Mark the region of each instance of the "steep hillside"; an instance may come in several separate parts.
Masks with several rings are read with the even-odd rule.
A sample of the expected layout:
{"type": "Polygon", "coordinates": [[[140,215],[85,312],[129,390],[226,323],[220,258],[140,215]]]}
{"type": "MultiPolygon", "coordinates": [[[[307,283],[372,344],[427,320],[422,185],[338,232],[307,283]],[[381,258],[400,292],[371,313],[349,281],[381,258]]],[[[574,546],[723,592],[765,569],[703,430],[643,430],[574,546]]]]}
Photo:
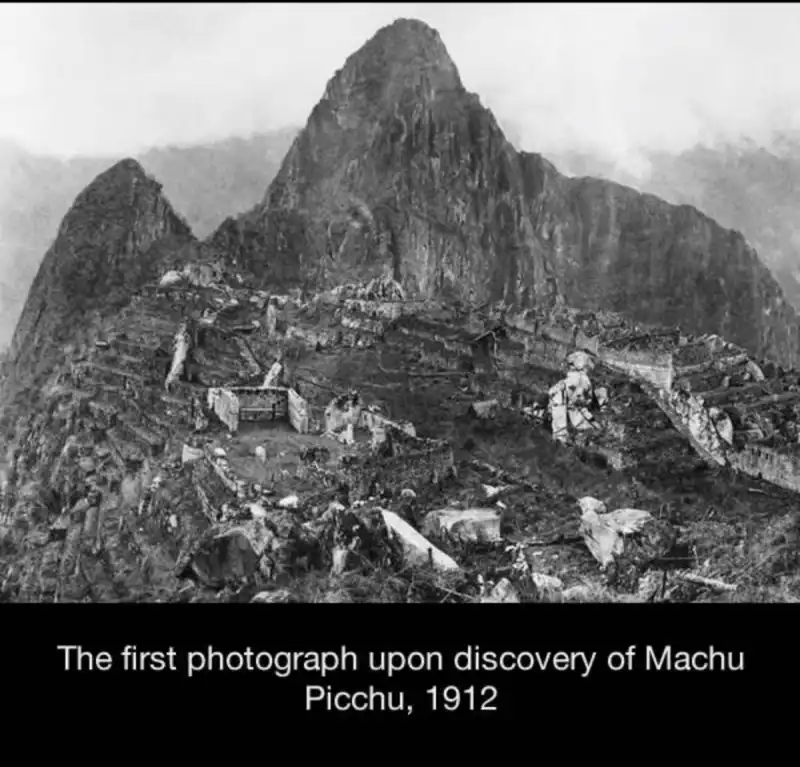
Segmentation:
{"type": "Polygon", "coordinates": [[[14,145],[7,145],[0,153],[0,347],[9,342],[31,284],[44,254],[53,242],[60,222],[77,194],[98,174],[111,163],[107,160],[95,158],[78,158],[69,160],[33,155],[14,145]]]}
{"type": "Polygon", "coordinates": [[[651,155],[652,172],[643,184],[647,190],[676,202],[695,205],[724,225],[741,231],[774,273],[788,298],[796,308],[800,307],[800,168],[800,151],[790,146],[769,150],[749,142],[739,145],[725,145],[712,148],[699,146],[676,156],[660,153],[651,155]]]}
{"type": "Polygon", "coordinates": [[[573,175],[600,177],[635,186],[645,192],[655,194],[674,204],[693,205],[726,227],[741,231],[776,277],[787,298],[796,310],[800,306],[800,147],[785,134],[779,134],[768,148],[750,141],[710,146],[699,145],[678,154],[663,152],[644,153],[651,168],[644,176],[637,177],[597,155],[573,152],[551,157],[557,166],[573,175]]]}
{"type": "Polygon", "coordinates": [[[10,359],[15,377],[20,384],[48,370],[59,355],[67,353],[63,345],[75,341],[80,333],[86,341],[95,325],[127,304],[139,286],[163,270],[165,254],[176,260],[188,258],[194,239],[188,226],[173,210],[161,193],[161,185],[148,176],[136,161],[130,159],[120,161],[102,173],[79,194],[60,226],[55,241],[44,257],[31,286],[11,342],[10,359]]]}
{"type": "Polygon", "coordinates": [[[798,331],[795,312],[786,304],[777,283],[741,235],[725,229],[690,206],[677,207],[655,197],[599,179],[566,179],[542,156],[515,151],[491,114],[463,85],[439,35],[420,21],[400,20],[376,33],[332,78],[259,207],[237,220],[228,219],[210,240],[220,250],[235,252],[239,264],[268,284],[323,286],[385,274],[395,277],[414,296],[448,296],[475,304],[498,299],[523,306],[562,298],[576,307],[620,310],[643,322],[680,322],[688,332],[720,332],[754,352],[789,364],[798,358],[798,331]]]}

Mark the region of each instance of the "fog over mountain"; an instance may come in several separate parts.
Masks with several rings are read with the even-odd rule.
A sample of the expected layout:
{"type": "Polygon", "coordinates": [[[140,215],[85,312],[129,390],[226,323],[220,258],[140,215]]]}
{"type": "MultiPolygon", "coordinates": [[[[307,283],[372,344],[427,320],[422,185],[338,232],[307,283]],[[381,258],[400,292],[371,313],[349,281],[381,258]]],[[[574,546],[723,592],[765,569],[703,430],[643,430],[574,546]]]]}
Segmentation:
{"type": "Polygon", "coordinates": [[[373,30],[399,17],[421,18],[441,32],[468,88],[480,94],[502,123],[513,122],[525,150],[544,152],[582,151],[605,154],[634,168],[642,161],[637,152],[650,150],[683,151],[703,139],[750,137],[760,140],[777,130],[799,127],[800,93],[794,81],[800,58],[796,45],[800,7],[777,4],[407,4],[169,4],[47,5],[6,4],[0,10],[0,134],[43,154],[134,155],[151,146],[204,142],[302,123],[319,97],[330,74],[373,30]]]}
{"type": "Polygon", "coordinates": [[[402,15],[423,18],[442,32],[468,89],[479,92],[516,148],[543,154],[567,174],[597,174],[662,196],[672,202],[690,202],[728,226],[741,229],[782,283],[791,301],[800,295],[794,280],[798,259],[793,192],[797,147],[792,138],[800,125],[800,91],[795,84],[800,8],[776,4],[671,5],[350,4],[231,4],[3,5],[0,12],[0,204],[0,341],[5,339],[41,257],[75,195],[99,172],[130,153],[161,180],[170,199],[201,238],[226,217],[252,206],[276,171],[293,133],[322,93],[330,72],[376,28],[402,15]]]}

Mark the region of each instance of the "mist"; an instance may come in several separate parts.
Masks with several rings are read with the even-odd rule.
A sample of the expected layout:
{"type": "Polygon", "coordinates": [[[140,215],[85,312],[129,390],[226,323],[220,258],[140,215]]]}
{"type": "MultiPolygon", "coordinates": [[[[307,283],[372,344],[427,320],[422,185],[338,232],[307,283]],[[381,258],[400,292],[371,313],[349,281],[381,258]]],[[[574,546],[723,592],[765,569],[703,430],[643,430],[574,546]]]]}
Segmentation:
{"type": "Polygon", "coordinates": [[[380,27],[401,16],[420,18],[438,29],[468,88],[479,93],[519,148],[546,154],[573,151],[595,153],[635,174],[646,171],[645,151],[679,152],[700,142],[734,141],[744,136],[766,143],[775,131],[792,131],[800,124],[800,6],[775,4],[268,4],[4,4],[0,10],[0,137],[35,152],[62,156],[134,154],[154,145],[185,145],[303,123],[336,69],[380,27]]]}

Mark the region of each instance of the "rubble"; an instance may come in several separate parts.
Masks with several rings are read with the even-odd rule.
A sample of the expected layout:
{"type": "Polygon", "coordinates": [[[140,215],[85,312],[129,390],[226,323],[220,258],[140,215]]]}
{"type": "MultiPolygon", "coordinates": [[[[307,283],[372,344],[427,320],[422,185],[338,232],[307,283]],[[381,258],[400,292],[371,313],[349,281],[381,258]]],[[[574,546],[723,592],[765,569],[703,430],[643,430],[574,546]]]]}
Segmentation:
{"type": "Polygon", "coordinates": [[[179,283],[183,280],[183,275],[177,271],[173,270],[165,273],[161,278],[158,284],[163,287],[173,285],[179,283]]]}
{"type": "Polygon", "coordinates": [[[563,581],[557,577],[537,572],[530,572],[530,577],[540,596],[545,601],[555,601],[559,598],[564,587],[563,581]]]}
{"type": "Polygon", "coordinates": [[[606,512],[605,504],[591,497],[586,497],[579,500],[582,513],[580,530],[591,553],[603,568],[608,567],[615,559],[623,554],[625,549],[624,536],[639,532],[646,523],[653,519],[649,512],[633,509],[621,509],[611,512],[606,512]]]}
{"type": "Polygon", "coordinates": [[[254,518],[266,518],[268,515],[267,509],[259,503],[255,502],[252,502],[247,505],[247,509],[254,518]]]}
{"type": "Polygon", "coordinates": [[[272,591],[263,591],[256,594],[250,599],[251,603],[284,603],[294,601],[291,592],[287,589],[277,589],[272,591]]]}
{"type": "Polygon", "coordinates": [[[507,578],[501,578],[492,588],[489,594],[480,598],[481,603],[520,603],[520,598],[518,592],[512,583],[507,578]]]}
{"type": "Polygon", "coordinates": [[[353,391],[347,394],[336,397],[329,403],[324,412],[325,426],[325,431],[333,435],[348,425],[354,426],[358,424],[364,407],[363,401],[357,392],[353,391]]]}
{"type": "Polygon", "coordinates": [[[183,465],[189,464],[203,459],[205,454],[202,448],[193,447],[187,444],[183,444],[181,460],[183,465]]]}
{"type": "Polygon", "coordinates": [[[354,432],[354,427],[352,423],[345,425],[338,433],[332,435],[341,443],[347,445],[351,445],[355,443],[354,432]]]}
{"type": "Polygon", "coordinates": [[[470,409],[471,413],[478,418],[484,419],[493,417],[495,413],[500,406],[498,400],[494,399],[481,402],[476,402],[471,404],[470,409]]]}

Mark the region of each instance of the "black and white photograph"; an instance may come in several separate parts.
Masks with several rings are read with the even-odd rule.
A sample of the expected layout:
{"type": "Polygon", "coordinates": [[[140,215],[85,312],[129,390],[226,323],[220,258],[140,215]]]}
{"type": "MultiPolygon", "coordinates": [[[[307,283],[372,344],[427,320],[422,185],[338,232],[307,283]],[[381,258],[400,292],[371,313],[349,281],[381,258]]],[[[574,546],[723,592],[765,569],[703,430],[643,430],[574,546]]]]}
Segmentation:
{"type": "Polygon", "coordinates": [[[0,6],[0,616],[13,603],[439,604],[615,604],[795,603],[800,601],[800,45],[800,7],[789,4],[421,4],[11,3],[0,6]]]}

